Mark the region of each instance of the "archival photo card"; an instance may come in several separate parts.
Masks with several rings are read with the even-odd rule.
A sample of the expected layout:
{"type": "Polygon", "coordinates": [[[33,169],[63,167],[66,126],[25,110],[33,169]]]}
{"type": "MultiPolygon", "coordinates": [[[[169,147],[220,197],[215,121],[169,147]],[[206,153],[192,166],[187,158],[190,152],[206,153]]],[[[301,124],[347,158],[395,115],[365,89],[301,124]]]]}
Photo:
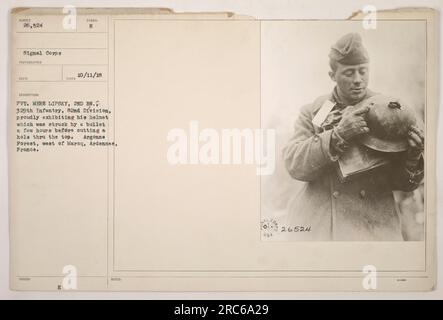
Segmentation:
{"type": "Polygon", "coordinates": [[[430,291],[436,283],[435,176],[437,93],[437,13],[430,9],[407,9],[353,14],[347,19],[264,19],[228,12],[177,13],[168,9],[92,9],[69,7],[61,8],[16,8],[11,12],[9,136],[10,284],[12,290],[71,291],[430,291]]]}

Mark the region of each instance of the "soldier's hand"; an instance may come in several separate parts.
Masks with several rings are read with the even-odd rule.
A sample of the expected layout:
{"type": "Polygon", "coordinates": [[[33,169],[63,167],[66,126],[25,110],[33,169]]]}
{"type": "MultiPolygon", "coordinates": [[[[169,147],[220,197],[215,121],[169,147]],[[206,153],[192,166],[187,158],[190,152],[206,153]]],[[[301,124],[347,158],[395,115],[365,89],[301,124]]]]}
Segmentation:
{"type": "Polygon", "coordinates": [[[408,158],[408,159],[413,160],[419,160],[424,149],[424,135],[422,130],[415,126],[410,126],[408,134],[408,141],[409,147],[407,152],[408,158]]]}
{"type": "Polygon", "coordinates": [[[356,136],[369,132],[369,129],[365,120],[364,115],[369,111],[369,107],[365,106],[352,111],[343,114],[341,119],[335,130],[338,135],[343,139],[347,141],[351,139],[356,136]]]}

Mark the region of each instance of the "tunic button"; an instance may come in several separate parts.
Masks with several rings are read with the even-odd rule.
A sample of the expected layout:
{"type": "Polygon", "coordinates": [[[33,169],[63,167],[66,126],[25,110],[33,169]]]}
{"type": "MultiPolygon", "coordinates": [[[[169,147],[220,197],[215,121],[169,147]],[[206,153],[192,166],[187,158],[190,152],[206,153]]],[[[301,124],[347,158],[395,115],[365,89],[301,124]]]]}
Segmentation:
{"type": "Polygon", "coordinates": [[[363,198],[366,196],[366,191],[365,190],[361,190],[360,193],[360,197],[363,198]]]}
{"type": "Polygon", "coordinates": [[[337,198],[339,196],[339,192],[338,191],[334,191],[332,194],[334,198],[337,198]]]}
{"type": "Polygon", "coordinates": [[[315,136],[314,141],[317,142],[318,142],[319,139],[318,136],[315,136]]]}

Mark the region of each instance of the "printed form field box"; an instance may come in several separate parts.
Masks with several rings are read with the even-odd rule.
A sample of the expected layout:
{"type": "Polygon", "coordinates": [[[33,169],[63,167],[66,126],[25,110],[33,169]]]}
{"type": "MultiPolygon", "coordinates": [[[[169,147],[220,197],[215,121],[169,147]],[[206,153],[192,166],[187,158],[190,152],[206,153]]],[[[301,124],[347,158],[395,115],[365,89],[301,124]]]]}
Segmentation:
{"type": "Polygon", "coordinates": [[[17,64],[23,65],[46,64],[54,65],[78,64],[86,65],[95,64],[102,64],[107,63],[108,57],[108,52],[107,48],[93,49],[72,48],[68,49],[62,49],[58,48],[50,49],[41,49],[38,48],[34,49],[16,49],[16,56],[17,64]]]}

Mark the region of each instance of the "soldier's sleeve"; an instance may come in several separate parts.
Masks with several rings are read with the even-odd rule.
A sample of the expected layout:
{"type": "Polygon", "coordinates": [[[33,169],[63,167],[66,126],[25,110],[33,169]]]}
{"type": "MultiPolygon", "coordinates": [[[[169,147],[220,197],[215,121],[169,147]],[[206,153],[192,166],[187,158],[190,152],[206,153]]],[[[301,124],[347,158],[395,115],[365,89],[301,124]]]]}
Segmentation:
{"type": "Polygon", "coordinates": [[[330,149],[330,145],[332,130],[324,131],[320,133],[316,133],[312,122],[312,114],[310,110],[310,105],[303,107],[298,118],[295,123],[293,135],[283,150],[283,156],[287,170],[291,176],[295,179],[303,181],[314,181],[329,165],[338,160],[338,157],[331,154],[330,149]]]}
{"type": "Polygon", "coordinates": [[[408,160],[404,156],[400,156],[397,160],[393,162],[393,166],[392,187],[393,190],[399,190],[409,192],[415,190],[420,184],[424,176],[424,160],[422,155],[418,162],[413,164],[408,163],[408,160]]]}

